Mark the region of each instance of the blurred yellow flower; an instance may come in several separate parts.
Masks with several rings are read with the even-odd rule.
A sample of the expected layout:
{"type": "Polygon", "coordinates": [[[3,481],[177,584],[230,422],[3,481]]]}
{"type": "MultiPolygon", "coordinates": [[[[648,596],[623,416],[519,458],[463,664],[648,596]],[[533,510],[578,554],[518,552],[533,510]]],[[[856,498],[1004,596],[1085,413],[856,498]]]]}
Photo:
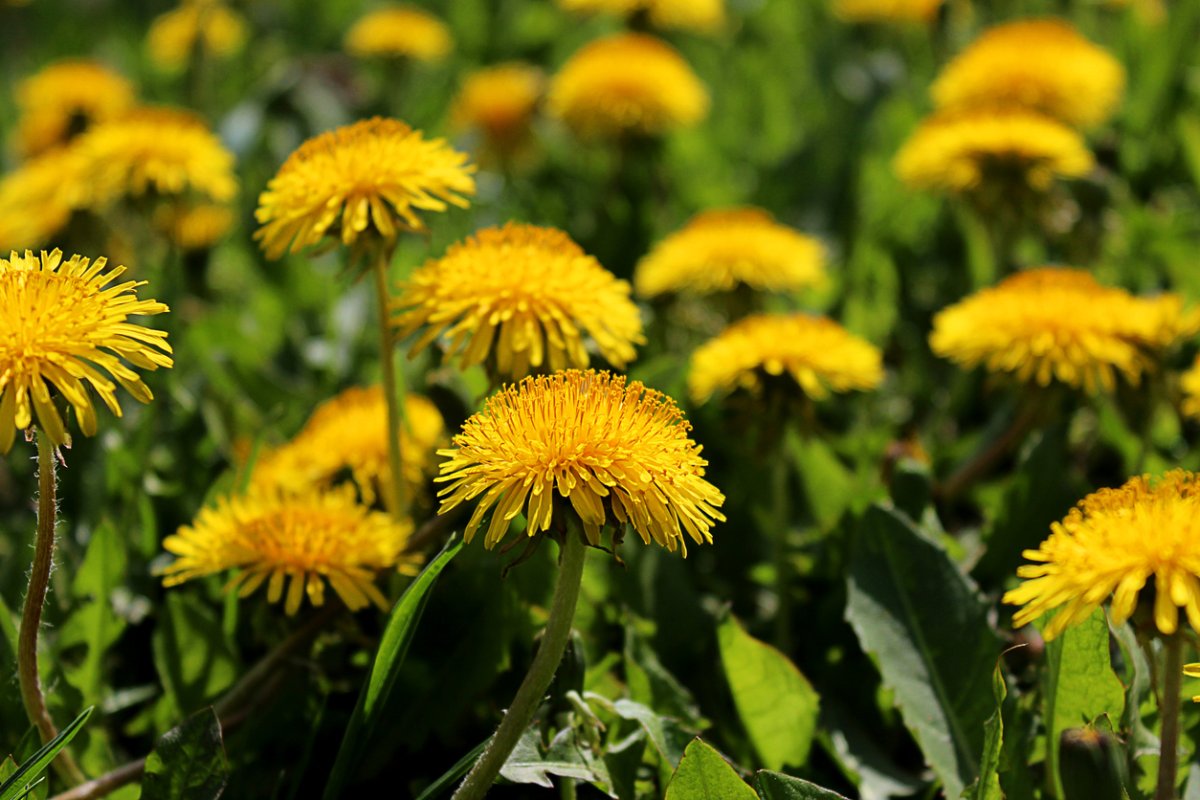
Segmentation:
{"type": "Polygon", "coordinates": [[[1197,356],[1191,367],[1183,373],[1180,379],[1180,387],[1183,393],[1181,409],[1185,416],[1200,419],[1200,355],[1197,356]]]}
{"type": "Polygon", "coordinates": [[[1170,293],[1140,299],[1121,289],[1100,285],[1086,270],[1046,267],[1022,271],[939,312],[934,318],[930,344],[935,353],[969,369],[981,364],[990,372],[1011,373],[1019,380],[1044,386],[1056,381],[1094,393],[1113,390],[1118,373],[1135,385],[1143,373],[1154,369],[1159,353],[1200,327],[1197,312],[1184,312],[1181,297],[1170,293]]]}
{"type": "Polygon", "coordinates": [[[1125,74],[1122,65],[1106,51],[1085,39],[1066,21],[1055,19],[1029,19],[999,25],[988,30],[947,65],[932,87],[935,103],[941,110],[954,111],[982,108],[1020,108],[1050,116],[1068,125],[1087,126],[1103,122],[1111,116],[1119,103],[1124,90],[1125,74]]]}
{"type": "Polygon", "coordinates": [[[545,87],[545,76],[538,67],[520,62],[512,62],[479,70],[468,75],[452,105],[451,118],[453,127],[459,130],[477,130],[482,135],[486,149],[502,157],[514,155],[527,144],[531,133],[531,122],[545,87]]]}
{"type": "Polygon", "coordinates": [[[504,537],[515,515],[525,512],[528,537],[550,529],[556,504],[558,514],[570,513],[564,501],[569,500],[590,543],[599,544],[602,529],[610,515],[620,524],[629,522],[647,545],[652,541],[672,551],[680,548],[686,557],[685,531],[699,545],[711,541],[712,522],[725,519],[719,510],[725,497],[703,477],[706,464],[699,446],[689,438],[690,426],[672,399],[639,383],[604,372],[570,370],[547,376],[529,377],[491,397],[482,411],[469,418],[453,440],[454,448],[438,452],[447,457],[436,480],[447,483],[439,514],[481,496],[464,535],[470,542],[488,511],[492,514],[483,544],[490,549],[504,537]]]}
{"type": "Polygon", "coordinates": [[[428,140],[401,121],[376,117],[326,132],[306,141],[288,158],[260,196],[256,217],[261,226],[255,234],[269,259],[319,243],[327,234],[337,235],[349,247],[368,233],[390,243],[400,231],[424,231],[425,225],[418,211],[445,211],[450,203],[463,209],[470,205],[464,196],[475,194],[474,166],[467,164],[467,156],[449,147],[442,139],[428,140]]]}
{"type": "Polygon", "coordinates": [[[413,355],[440,337],[446,339],[446,358],[458,357],[461,368],[482,363],[494,352],[494,374],[520,377],[546,364],[552,370],[589,365],[588,338],[607,362],[621,369],[637,356],[633,345],[644,343],[639,310],[631,300],[629,283],[614,277],[566,235],[557,229],[510,223],[501,228],[485,228],[413,272],[394,303],[399,340],[425,327],[423,335],[409,350],[413,355]]]}
{"type": "Polygon", "coordinates": [[[934,19],[944,0],[832,0],[834,14],[841,19],[850,22],[929,22],[934,19]]]}
{"type": "Polygon", "coordinates": [[[131,83],[99,62],[87,60],[66,60],[51,65],[19,83],[16,92],[19,115],[18,134],[19,149],[24,156],[30,157],[58,147],[96,123],[118,116],[133,106],[135,99],[134,89],[131,83]]]}
{"type": "MultiPolygon", "coordinates": [[[[1185,665],[1184,666],[1183,671],[1185,676],[1193,678],[1200,678],[1200,663],[1190,663],[1185,665]]],[[[1191,700],[1195,703],[1200,703],[1200,696],[1193,696],[1191,700]]]]}
{"type": "Polygon", "coordinates": [[[1086,175],[1093,167],[1093,158],[1084,141],[1075,131],[1050,118],[1023,110],[979,110],[960,114],[934,116],[924,121],[903,146],[894,162],[895,170],[903,182],[914,188],[963,194],[987,185],[1010,185],[1014,183],[1039,191],[1048,190],[1056,178],[1077,178],[1086,175]]]}
{"type": "Polygon", "coordinates": [[[401,57],[426,62],[440,60],[451,52],[454,45],[450,31],[442,21],[425,11],[409,5],[396,5],[370,12],[358,20],[345,35],[345,48],[350,54],[359,57],[401,57]]]}
{"type": "Polygon", "coordinates": [[[30,429],[36,413],[37,424],[57,447],[70,440],[51,391],[57,392],[73,409],[81,431],[91,437],[97,430],[97,418],[88,386],[101,398],[115,416],[122,416],[115,392],[118,383],[140,402],[149,402],[153,396],[138,374],[122,361],[148,371],[173,365],[165,332],[136,325],[129,321],[130,315],[153,315],[169,311],[166,305],[153,300],[139,300],[134,290],[145,282],[128,281],[112,284],[126,269],[121,266],[106,270],[106,258],[88,259],[77,255],[63,263],[61,250],[36,255],[12,253],[9,259],[0,259],[0,454],[9,452],[17,429],[30,429]]]}
{"type": "Polygon", "coordinates": [[[643,34],[619,34],[591,42],[580,49],[564,64],[552,81],[547,100],[549,112],[561,119],[580,137],[612,137],[626,134],[657,136],[697,124],[706,116],[709,106],[707,90],[680,54],[665,42],[643,34]]]}
{"type": "Polygon", "coordinates": [[[411,522],[399,523],[385,513],[372,511],[356,502],[351,486],[333,490],[292,493],[280,490],[251,491],[248,495],[220,498],[215,505],[201,510],[194,522],[165,539],[163,548],[179,557],[164,570],[164,585],[170,586],[228,570],[238,570],[226,588],[237,589],[239,597],[247,597],[267,582],[269,602],[284,600],[286,614],[296,614],[305,596],[315,606],[323,605],[326,580],[350,610],[358,610],[372,603],[387,611],[387,600],[373,583],[377,572],[395,567],[410,568],[415,562],[402,554],[411,531],[411,522]]]}
{"type": "Polygon", "coordinates": [[[725,23],[724,0],[558,0],[559,6],[570,11],[585,13],[605,12],[629,16],[639,14],[644,15],[648,24],[661,29],[682,29],[705,33],[712,33],[720,29],[725,23]]]}
{"type": "Polygon", "coordinates": [[[670,292],[688,292],[698,294],[729,291],[741,284],[763,291],[790,291],[819,284],[825,277],[823,248],[817,241],[775,221],[767,211],[755,208],[732,208],[702,212],[691,219],[685,227],[660,242],[638,264],[633,279],[639,296],[651,297],[670,292]]]}
{"type": "Polygon", "coordinates": [[[202,203],[194,205],[175,205],[163,207],[157,210],[154,216],[154,225],[161,232],[175,245],[185,251],[209,249],[219,243],[231,229],[235,220],[234,210],[230,206],[208,203],[202,203]]]}
{"type": "Polygon", "coordinates": [[[715,394],[725,395],[742,388],[758,394],[772,377],[789,375],[804,394],[815,400],[824,399],[832,392],[875,389],[884,377],[881,352],[868,342],[852,334],[829,318],[798,314],[754,314],[733,324],[694,351],[688,376],[689,393],[695,402],[703,403],[715,394]]]}
{"type": "Polygon", "coordinates": [[[1192,628],[1200,632],[1200,536],[1196,526],[1200,515],[1200,486],[1194,473],[1176,469],[1154,480],[1147,476],[1134,477],[1117,489],[1102,489],[1085,497],[1062,521],[1051,524],[1052,533],[1037,549],[1024,551],[1025,558],[1036,563],[1020,566],[1017,573],[1025,582],[1004,595],[1003,602],[1023,606],[1013,615],[1014,626],[1026,625],[1054,608],[1062,608],[1042,632],[1050,640],[1071,626],[1080,623],[1111,596],[1110,620],[1120,627],[1133,614],[1148,577],[1154,576],[1154,620],[1158,630],[1167,635],[1177,631],[1179,611],[1182,607],[1192,628]]]}
{"type": "Polygon", "coordinates": [[[244,46],[248,36],[246,23],[242,16],[219,0],[184,0],[180,6],[155,18],[147,34],[147,50],[154,64],[164,70],[176,70],[186,66],[196,51],[202,52],[205,57],[225,58],[237,54],[244,46]]]}
{"type": "Polygon", "coordinates": [[[80,162],[77,150],[69,145],[39,155],[23,163],[12,172],[0,178],[0,252],[45,246],[65,228],[77,203],[80,190],[80,162]]]}

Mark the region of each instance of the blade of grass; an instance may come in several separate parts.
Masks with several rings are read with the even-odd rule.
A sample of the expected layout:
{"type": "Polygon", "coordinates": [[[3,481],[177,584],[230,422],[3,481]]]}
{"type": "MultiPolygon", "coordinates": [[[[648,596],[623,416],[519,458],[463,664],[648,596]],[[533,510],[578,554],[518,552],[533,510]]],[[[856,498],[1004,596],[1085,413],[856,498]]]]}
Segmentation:
{"type": "Polygon", "coordinates": [[[24,763],[19,768],[11,777],[0,786],[0,800],[16,800],[24,795],[46,769],[61,750],[66,747],[81,729],[93,712],[94,707],[89,707],[49,742],[24,763]]]}

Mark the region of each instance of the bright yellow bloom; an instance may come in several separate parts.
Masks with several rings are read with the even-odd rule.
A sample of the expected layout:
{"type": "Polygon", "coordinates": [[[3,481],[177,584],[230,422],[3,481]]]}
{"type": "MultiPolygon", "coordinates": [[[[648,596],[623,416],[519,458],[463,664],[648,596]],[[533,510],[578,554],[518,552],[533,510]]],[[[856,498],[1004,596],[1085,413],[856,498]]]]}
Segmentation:
{"type": "Polygon", "coordinates": [[[1020,381],[1048,385],[1054,380],[1093,393],[1113,390],[1118,372],[1135,385],[1143,373],[1155,368],[1159,353],[1200,328],[1200,320],[1195,312],[1184,312],[1181,297],[1170,293],[1141,299],[1117,288],[1103,286],[1084,270],[1047,267],[1020,272],[947,308],[935,315],[929,344],[935,353],[969,369],[981,364],[990,372],[1011,373],[1020,381]]]}
{"type": "Polygon", "coordinates": [[[203,250],[213,247],[223,239],[232,227],[236,216],[230,206],[207,203],[196,205],[177,205],[160,208],[154,215],[154,225],[178,247],[184,250],[203,250]]]}
{"type": "Polygon", "coordinates": [[[474,129],[483,134],[485,145],[491,150],[502,156],[512,155],[527,143],[534,114],[543,92],[545,83],[544,74],[538,67],[520,62],[512,62],[475,71],[468,76],[452,106],[451,117],[453,126],[458,130],[474,129]]]}
{"type": "Polygon", "coordinates": [[[606,12],[628,16],[642,13],[653,27],[663,29],[684,29],[704,33],[712,33],[720,29],[725,23],[724,0],[557,0],[562,8],[572,11],[586,13],[606,12]]]}
{"type": "Polygon", "coordinates": [[[58,147],[92,125],[118,116],[134,105],[134,90],[129,81],[98,62],[86,60],[69,60],[52,64],[19,84],[17,91],[17,102],[20,113],[18,137],[20,149],[24,156],[30,157],[58,147]]]}
{"type": "Polygon", "coordinates": [[[819,284],[824,278],[824,250],[817,241],[775,221],[768,212],[754,207],[706,211],[696,215],[684,228],[660,242],[637,266],[633,282],[639,295],[651,297],[670,292],[688,292],[698,294],[729,291],[741,284],[763,291],[790,291],[819,284]]]}
{"type": "Polygon", "coordinates": [[[548,109],[582,137],[611,137],[627,134],[658,136],[679,128],[694,126],[706,116],[709,106],[708,92],[680,54],[669,45],[653,37],[640,34],[619,34],[591,42],[580,49],[564,64],[553,80],[548,94],[548,109]]]}
{"type": "Polygon", "coordinates": [[[932,90],[936,105],[942,109],[952,111],[982,108],[1022,108],[1052,117],[1068,125],[1085,126],[1101,123],[1110,117],[1119,103],[1124,90],[1125,74],[1122,65],[1106,51],[1085,39],[1066,21],[1055,19],[1032,19],[1012,22],[991,28],[948,64],[934,84],[932,90]]]}
{"type": "Polygon", "coordinates": [[[1039,191],[1048,190],[1055,178],[1077,178],[1089,173],[1094,162],[1085,142],[1075,131],[1050,118],[1022,110],[980,110],[961,114],[932,117],[923,122],[904,145],[895,159],[895,169],[902,181],[914,188],[956,193],[964,193],[992,183],[1005,184],[1014,182],[1039,191]]]}
{"type": "Polygon", "coordinates": [[[345,50],[357,57],[402,57],[426,62],[440,60],[451,52],[453,43],[450,31],[442,21],[427,12],[413,6],[399,5],[381,9],[368,13],[354,24],[345,37],[345,50]]]}
{"type": "Polygon", "coordinates": [[[21,164],[17,169],[0,179],[0,252],[45,246],[67,226],[80,194],[80,172],[81,164],[76,147],[66,146],[42,154],[21,164]]]}
{"type": "Polygon", "coordinates": [[[495,373],[518,378],[547,363],[551,370],[589,365],[588,338],[607,361],[620,369],[636,357],[634,345],[644,343],[639,310],[631,300],[629,283],[614,277],[565,234],[557,229],[510,223],[501,228],[485,228],[412,273],[394,304],[399,339],[425,328],[423,335],[409,350],[413,355],[440,337],[446,339],[446,358],[458,357],[462,369],[484,362],[495,349],[495,373]]]}
{"type": "Polygon", "coordinates": [[[218,0],[185,0],[180,6],[155,18],[151,24],[147,37],[147,47],[151,60],[162,70],[176,70],[186,66],[198,48],[207,57],[225,58],[239,53],[247,40],[247,26],[242,16],[218,0]]]}
{"type": "Polygon", "coordinates": [[[1200,420],[1200,355],[1198,355],[1191,368],[1184,372],[1180,380],[1180,387],[1183,393],[1183,399],[1181,409],[1184,415],[1200,420]]]}
{"type": "Polygon", "coordinates": [[[851,22],[913,22],[924,23],[931,22],[935,17],[944,0],[833,0],[833,12],[841,19],[851,22]]]}
{"type": "Polygon", "coordinates": [[[188,580],[230,570],[238,570],[226,589],[237,589],[239,597],[247,597],[267,582],[269,602],[279,602],[286,589],[285,612],[290,615],[297,613],[305,595],[314,606],[323,605],[326,580],[350,610],[358,610],[372,603],[384,611],[389,604],[373,582],[377,572],[398,566],[411,568],[413,560],[402,555],[411,531],[411,522],[399,523],[385,513],[372,511],[356,502],[351,486],[327,491],[312,490],[295,494],[280,490],[253,491],[244,496],[220,498],[215,506],[202,509],[191,526],[184,526],[164,541],[164,549],[179,556],[164,572],[164,586],[175,586],[188,580]]]}
{"type": "Polygon", "coordinates": [[[442,139],[428,140],[404,123],[394,119],[372,118],[326,132],[303,143],[285,162],[260,197],[255,219],[263,226],[255,234],[270,259],[319,243],[327,234],[337,235],[347,247],[369,232],[391,242],[399,231],[425,231],[419,211],[446,211],[448,203],[465,209],[469,204],[464,196],[475,193],[474,167],[467,164],[467,156],[450,148],[442,139]]]}
{"type": "Polygon", "coordinates": [[[875,389],[883,380],[882,356],[879,350],[868,342],[850,333],[831,319],[803,314],[757,314],[736,322],[694,352],[688,377],[689,393],[697,403],[705,402],[714,394],[728,394],[742,388],[758,394],[771,376],[790,375],[804,394],[815,400],[825,399],[831,392],[875,389]]]}
{"type": "Polygon", "coordinates": [[[27,251],[23,257],[13,252],[9,259],[0,259],[0,454],[9,452],[17,429],[30,429],[34,419],[55,445],[65,444],[69,438],[51,390],[55,391],[73,408],[81,431],[90,437],[96,433],[97,420],[88,384],[116,416],[122,416],[115,392],[118,383],[141,402],[149,402],[153,396],[138,374],[122,361],[147,370],[173,366],[165,332],[136,325],[127,320],[132,315],[153,315],[169,311],[166,305],[153,300],[139,300],[134,290],[146,282],[128,281],[112,284],[126,269],[120,266],[106,270],[106,258],[88,259],[76,255],[64,263],[60,250],[37,255],[27,251]]]}
{"type": "Polygon", "coordinates": [[[724,519],[719,510],[725,497],[703,477],[707,462],[701,456],[701,447],[689,438],[690,426],[672,399],[639,383],[604,372],[574,370],[527,378],[489,398],[483,411],[471,416],[453,440],[454,448],[438,451],[447,458],[436,481],[447,482],[439,514],[481,496],[464,534],[469,543],[489,510],[493,513],[483,544],[490,549],[504,537],[515,515],[525,512],[528,537],[550,529],[557,499],[558,514],[570,513],[562,500],[569,500],[591,544],[599,544],[602,529],[611,514],[620,525],[628,521],[648,545],[651,540],[673,552],[679,548],[686,557],[685,531],[697,544],[711,543],[711,525],[724,519]]]}
{"type": "Polygon", "coordinates": [[[1024,583],[1004,595],[1003,602],[1023,606],[1013,615],[1014,626],[1026,625],[1052,609],[1063,607],[1043,632],[1047,640],[1085,619],[1111,595],[1110,619],[1118,627],[1131,617],[1148,578],[1154,577],[1154,619],[1159,632],[1172,635],[1178,627],[1178,610],[1183,608],[1193,629],[1200,631],[1200,489],[1196,474],[1176,469],[1153,481],[1149,476],[1134,477],[1117,489],[1102,489],[1085,497],[1061,522],[1053,523],[1051,535],[1035,550],[1025,550],[1023,556],[1034,563],[1017,568],[1024,583]]]}
{"type": "MultiPolygon", "coordinates": [[[[298,490],[316,486],[328,486],[341,472],[350,472],[364,503],[373,503],[380,492],[387,496],[392,485],[388,453],[386,400],[380,386],[366,388],[352,387],[317,407],[301,431],[288,443],[259,457],[253,467],[252,484],[256,486],[275,486],[298,490]]],[[[409,393],[404,402],[404,424],[400,433],[403,477],[414,495],[424,487],[427,476],[432,470],[434,452],[445,440],[444,422],[435,405],[425,397],[409,393]]]]}

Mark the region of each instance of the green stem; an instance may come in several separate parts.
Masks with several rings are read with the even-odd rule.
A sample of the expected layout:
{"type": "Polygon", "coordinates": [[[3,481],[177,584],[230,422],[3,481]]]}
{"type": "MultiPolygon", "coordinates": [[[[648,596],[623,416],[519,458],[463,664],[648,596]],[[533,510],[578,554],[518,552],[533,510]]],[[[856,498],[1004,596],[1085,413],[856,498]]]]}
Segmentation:
{"type": "Polygon", "coordinates": [[[451,800],[479,800],[484,797],[520,738],[530,723],[548,688],[560,663],[569,639],[579,593],[587,548],[580,533],[572,527],[566,532],[560,554],[559,575],[547,624],[537,651],[511,705],[485,749],[451,800]]]}
{"type": "Polygon", "coordinates": [[[1163,688],[1159,704],[1159,713],[1161,721],[1161,744],[1157,783],[1153,800],[1174,800],[1178,761],[1179,722],[1183,661],[1183,638],[1178,632],[1164,638],[1163,657],[1163,688]]]}
{"type": "Polygon", "coordinates": [[[390,322],[389,293],[389,265],[392,249],[382,245],[376,249],[373,261],[378,308],[383,388],[386,401],[389,466],[391,475],[390,500],[390,511],[399,520],[403,519],[407,505],[404,491],[400,436],[402,420],[399,392],[399,384],[395,362],[395,340],[390,322]]]}
{"type": "Polygon", "coordinates": [[[995,280],[1002,266],[999,261],[992,233],[982,216],[971,206],[959,203],[956,207],[956,218],[965,242],[968,268],[972,289],[976,291],[991,285],[995,280]]]}
{"type": "MultiPolygon", "coordinates": [[[[38,641],[44,604],[48,591],[55,545],[56,510],[56,471],[54,446],[46,434],[39,430],[37,434],[39,496],[35,549],[23,611],[18,643],[17,661],[20,690],[28,719],[36,727],[43,742],[48,742],[58,735],[58,731],[48,711],[40,682],[38,659],[38,641]]],[[[54,762],[63,778],[74,785],[87,779],[65,748],[54,762]]]]}

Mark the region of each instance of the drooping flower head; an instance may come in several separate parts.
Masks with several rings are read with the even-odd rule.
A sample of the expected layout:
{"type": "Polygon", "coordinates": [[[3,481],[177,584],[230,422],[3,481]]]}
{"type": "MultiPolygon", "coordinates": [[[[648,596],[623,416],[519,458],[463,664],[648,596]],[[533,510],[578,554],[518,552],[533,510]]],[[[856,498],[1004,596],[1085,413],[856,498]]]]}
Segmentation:
{"type": "Polygon", "coordinates": [[[604,372],[574,370],[527,378],[491,397],[482,411],[469,418],[453,441],[454,448],[438,452],[448,458],[441,466],[441,513],[480,497],[464,535],[469,542],[490,510],[491,520],[484,537],[485,548],[493,548],[505,535],[515,515],[525,512],[528,537],[549,530],[555,514],[571,513],[565,501],[578,516],[590,543],[599,544],[602,527],[611,516],[619,523],[630,522],[645,543],[653,541],[671,551],[679,549],[686,555],[685,532],[696,544],[711,542],[711,524],[725,519],[719,510],[725,497],[703,477],[706,463],[698,445],[689,438],[690,427],[672,399],[639,383],[604,372]]]}
{"type": "Polygon", "coordinates": [[[850,22],[877,22],[881,23],[902,22],[929,23],[935,18],[944,0],[833,0],[833,10],[835,15],[841,19],[850,22]]]}
{"type": "Polygon", "coordinates": [[[935,353],[969,369],[982,364],[991,372],[1012,374],[1017,380],[1046,386],[1055,381],[1093,393],[1114,390],[1118,374],[1137,385],[1143,373],[1154,370],[1161,352],[1200,327],[1196,312],[1184,312],[1181,297],[1170,293],[1141,299],[1121,289],[1101,285],[1085,270],[1048,267],[1022,271],[939,312],[934,318],[930,344],[935,353]]]}
{"type": "Polygon", "coordinates": [[[235,215],[231,206],[209,203],[163,206],[154,215],[154,226],[175,245],[185,251],[205,250],[213,247],[225,237],[235,223],[235,215]]]}
{"type": "Polygon", "coordinates": [[[453,104],[451,114],[452,125],[459,130],[476,130],[482,135],[486,150],[501,157],[513,156],[527,144],[531,133],[531,123],[545,86],[545,76],[538,67],[521,62],[512,62],[479,70],[468,75],[453,104]]]}
{"type": "Polygon", "coordinates": [[[312,137],[290,155],[260,197],[256,217],[261,226],[255,235],[270,259],[319,243],[326,235],[337,235],[343,244],[352,246],[368,233],[390,243],[400,231],[424,231],[426,226],[418,212],[447,210],[448,203],[464,209],[469,203],[464,197],[475,193],[474,166],[467,164],[467,156],[450,148],[442,139],[428,140],[404,123],[393,119],[371,118],[312,137]]]}
{"type": "Polygon", "coordinates": [[[412,274],[394,305],[399,339],[424,328],[424,333],[409,351],[415,353],[439,338],[445,338],[447,358],[458,358],[462,368],[485,362],[492,352],[495,357],[495,374],[520,377],[546,364],[552,370],[589,365],[588,340],[611,365],[622,368],[636,357],[634,345],[644,343],[639,311],[630,298],[630,284],[613,276],[566,235],[557,229],[510,223],[503,227],[484,229],[449,249],[442,258],[430,261],[412,274]]]}
{"type": "Polygon", "coordinates": [[[642,15],[651,26],[661,29],[681,29],[708,34],[718,31],[725,23],[724,0],[558,0],[559,6],[570,11],[585,13],[608,13],[626,16],[642,15]]]}
{"type": "Polygon", "coordinates": [[[1051,534],[1036,550],[1026,550],[1023,557],[1035,563],[1018,567],[1018,574],[1025,582],[1004,595],[1003,602],[1022,606],[1014,615],[1014,625],[1026,625],[1052,609],[1061,609],[1042,632],[1048,640],[1085,619],[1109,598],[1111,623],[1119,626],[1131,617],[1149,577],[1154,577],[1153,618],[1158,631],[1169,635],[1177,631],[1179,611],[1182,607],[1193,630],[1200,631],[1200,509],[1200,483],[1194,473],[1176,469],[1155,480],[1148,476],[1135,477],[1117,489],[1102,489],[1085,497],[1062,521],[1051,525],[1051,534]]]}
{"type": "Polygon", "coordinates": [[[226,589],[237,589],[239,597],[247,597],[266,583],[270,603],[284,600],[286,614],[296,614],[306,596],[315,607],[323,604],[326,580],[350,610],[358,610],[372,603],[386,611],[387,601],[373,582],[378,571],[411,567],[414,562],[403,553],[412,525],[357,503],[351,486],[332,490],[310,490],[294,494],[280,489],[253,491],[246,495],[221,498],[215,505],[201,510],[192,525],[183,527],[164,541],[164,548],[179,557],[164,570],[164,586],[174,586],[192,579],[237,569],[226,589]]]}
{"type": "Polygon", "coordinates": [[[17,91],[17,102],[20,115],[18,135],[19,148],[25,157],[31,157],[66,144],[70,139],[97,123],[120,115],[133,106],[135,97],[131,83],[99,62],[87,60],[68,60],[52,64],[19,84],[17,91]]]}
{"type": "Polygon", "coordinates": [[[661,136],[674,130],[695,125],[706,116],[709,105],[708,92],[680,54],[665,42],[643,34],[619,34],[591,42],[575,53],[562,67],[552,81],[548,97],[548,109],[581,137],[615,137],[623,135],[661,136]]]}
{"type": "Polygon", "coordinates": [[[247,40],[247,27],[244,18],[220,0],[185,0],[180,6],[153,19],[147,35],[147,47],[151,60],[161,69],[170,71],[185,67],[195,52],[199,49],[206,57],[227,58],[240,52],[247,40]]]}
{"type": "Polygon", "coordinates": [[[116,393],[117,383],[142,403],[154,397],[139,375],[125,363],[146,370],[173,366],[165,332],[139,326],[128,320],[132,316],[165,313],[169,307],[154,300],[139,300],[134,290],[146,282],[113,282],[125,272],[125,267],[106,268],[106,259],[75,256],[64,262],[60,250],[38,255],[12,253],[9,259],[0,259],[0,454],[9,452],[17,429],[29,429],[35,420],[56,447],[69,441],[65,423],[56,406],[56,392],[74,411],[79,428],[88,437],[96,433],[97,419],[89,387],[101,398],[115,416],[122,416],[116,393]]]}
{"type": "Polygon", "coordinates": [[[1122,65],[1106,51],[1085,39],[1067,21],[1055,19],[1032,19],[1012,22],[991,28],[948,64],[933,85],[932,91],[936,105],[941,109],[955,111],[983,108],[1020,108],[1043,114],[1072,126],[1089,126],[1108,120],[1119,103],[1124,89],[1125,75],[1122,65]]]}
{"type": "Polygon", "coordinates": [[[12,172],[0,178],[0,252],[45,246],[66,227],[78,202],[80,191],[81,162],[76,148],[68,145],[41,154],[23,163],[12,172]]]}
{"type": "Polygon", "coordinates": [[[685,227],[660,242],[637,266],[633,281],[639,295],[651,297],[670,292],[701,294],[730,291],[742,284],[761,291],[788,291],[816,285],[824,279],[824,250],[817,241],[775,221],[768,212],[754,207],[705,211],[692,218],[685,227]]]}
{"type": "Polygon", "coordinates": [[[422,9],[406,5],[396,5],[372,11],[358,20],[346,34],[345,49],[353,56],[364,58],[381,57],[406,58],[426,62],[440,60],[450,53],[453,47],[453,40],[450,31],[442,21],[422,9]]]}
{"type": "Polygon", "coordinates": [[[703,403],[715,394],[725,395],[741,389],[756,393],[761,392],[768,377],[789,375],[805,395],[814,400],[824,399],[832,392],[875,389],[883,380],[882,357],[880,351],[868,342],[852,334],[831,319],[803,314],[756,314],[734,323],[694,352],[688,377],[689,393],[696,402],[703,403]]]}

